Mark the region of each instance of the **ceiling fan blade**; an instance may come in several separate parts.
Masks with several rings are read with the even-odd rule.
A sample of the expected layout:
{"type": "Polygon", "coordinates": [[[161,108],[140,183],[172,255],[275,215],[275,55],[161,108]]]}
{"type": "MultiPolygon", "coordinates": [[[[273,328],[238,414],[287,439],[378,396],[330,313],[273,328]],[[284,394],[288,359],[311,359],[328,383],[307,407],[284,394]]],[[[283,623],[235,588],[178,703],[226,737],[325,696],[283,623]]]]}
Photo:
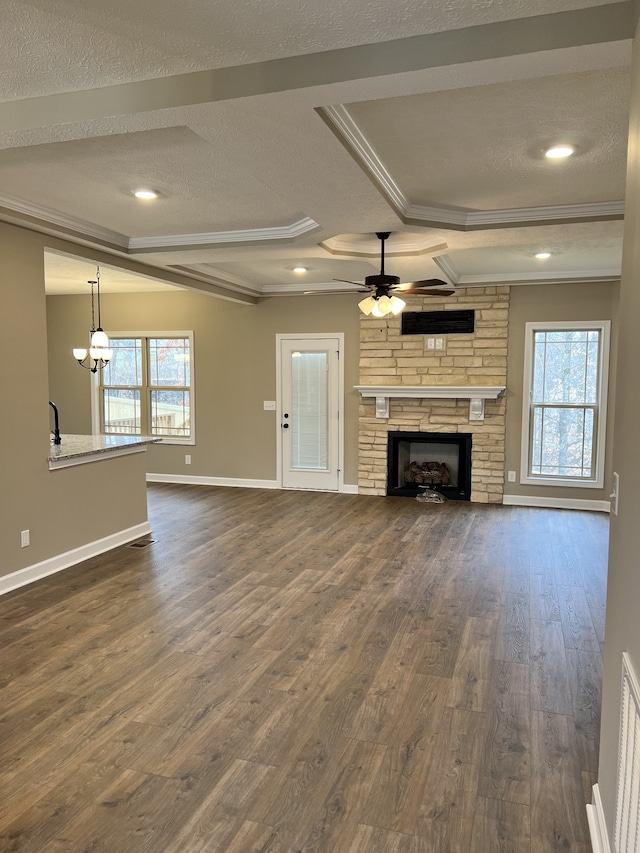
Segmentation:
{"type": "Polygon", "coordinates": [[[395,293],[403,294],[432,295],[436,296],[439,295],[444,296],[456,294],[456,290],[450,287],[448,288],[432,287],[430,288],[404,289],[399,291],[395,291],[395,293]]]}
{"type": "Polygon", "coordinates": [[[404,290],[405,288],[410,289],[421,287],[450,287],[447,282],[439,279],[429,279],[427,280],[421,280],[412,282],[402,283],[394,287],[395,290],[404,290]]]}
{"type": "Polygon", "coordinates": [[[361,289],[357,290],[339,290],[327,290],[305,291],[304,290],[303,295],[339,295],[357,293],[362,293],[367,294],[371,292],[370,290],[365,290],[361,289]]]}
{"type": "Polygon", "coordinates": [[[364,283],[341,279],[333,279],[333,281],[347,283],[352,284],[356,286],[362,288],[367,286],[364,283]]]}

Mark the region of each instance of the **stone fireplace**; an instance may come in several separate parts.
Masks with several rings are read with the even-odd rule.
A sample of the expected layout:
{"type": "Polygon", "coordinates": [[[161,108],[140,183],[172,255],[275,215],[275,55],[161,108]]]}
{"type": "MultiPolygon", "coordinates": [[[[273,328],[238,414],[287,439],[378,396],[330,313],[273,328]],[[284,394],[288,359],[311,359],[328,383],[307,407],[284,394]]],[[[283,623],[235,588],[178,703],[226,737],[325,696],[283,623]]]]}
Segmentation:
{"type": "Polygon", "coordinates": [[[362,315],[360,330],[360,384],[357,388],[361,395],[359,422],[359,493],[364,494],[387,495],[387,483],[389,434],[394,432],[460,434],[472,436],[470,501],[501,504],[504,483],[505,407],[504,389],[506,385],[509,287],[467,288],[450,297],[411,297],[411,311],[432,311],[471,309],[475,311],[475,327],[472,333],[446,334],[435,340],[425,335],[401,335],[400,317],[377,318],[362,315]]]}

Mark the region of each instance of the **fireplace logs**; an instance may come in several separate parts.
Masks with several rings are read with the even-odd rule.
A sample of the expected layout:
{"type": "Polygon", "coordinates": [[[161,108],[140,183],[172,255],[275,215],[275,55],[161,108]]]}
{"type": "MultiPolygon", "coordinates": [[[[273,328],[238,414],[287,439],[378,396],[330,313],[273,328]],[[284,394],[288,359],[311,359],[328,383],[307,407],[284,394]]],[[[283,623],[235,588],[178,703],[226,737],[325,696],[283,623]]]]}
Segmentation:
{"type": "Polygon", "coordinates": [[[448,466],[444,463],[434,462],[426,462],[419,464],[414,460],[404,474],[404,480],[406,484],[427,485],[449,485],[450,481],[450,474],[448,466]]]}

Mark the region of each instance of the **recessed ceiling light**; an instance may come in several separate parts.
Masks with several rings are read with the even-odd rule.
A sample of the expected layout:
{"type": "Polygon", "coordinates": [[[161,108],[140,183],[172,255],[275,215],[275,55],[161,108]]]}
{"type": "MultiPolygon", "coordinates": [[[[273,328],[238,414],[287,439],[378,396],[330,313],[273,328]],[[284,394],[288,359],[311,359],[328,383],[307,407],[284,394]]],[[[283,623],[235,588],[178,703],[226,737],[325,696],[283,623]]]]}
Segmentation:
{"type": "Polygon", "coordinates": [[[133,191],[134,196],[139,199],[149,200],[158,198],[159,192],[148,189],[139,189],[133,191]]]}
{"type": "Polygon", "coordinates": [[[545,156],[551,159],[562,159],[571,156],[575,150],[572,146],[566,145],[558,145],[550,148],[545,151],[545,156]]]}
{"type": "Polygon", "coordinates": [[[539,252],[534,255],[538,259],[547,259],[551,257],[551,253],[549,252],[539,252]]]}
{"type": "Polygon", "coordinates": [[[306,272],[306,268],[302,266],[297,266],[293,268],[293,271],[296,273],[302,273],[306,272]]]}

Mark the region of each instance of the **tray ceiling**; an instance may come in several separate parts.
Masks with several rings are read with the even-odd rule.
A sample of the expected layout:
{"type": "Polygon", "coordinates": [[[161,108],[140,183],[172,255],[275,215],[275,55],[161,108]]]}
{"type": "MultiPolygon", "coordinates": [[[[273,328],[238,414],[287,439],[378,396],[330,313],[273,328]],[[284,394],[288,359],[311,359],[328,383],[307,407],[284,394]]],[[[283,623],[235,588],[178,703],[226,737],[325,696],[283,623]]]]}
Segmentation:
{"type": "MultiPolygon", "coordinates": [[[[388,269],[405,280],[440,277],[468,286],[493,280],[525,284],[534,281],[613,280],[620,275],[630,51],[634,27],[631,3],[550,1],[478,3],[444,0],[425,5],[417,0],[358,0],[317,4],[247,0],[223,5],[191,0],[179,4],[107,0],[98,6],[70,0],[63,4],[5,3],[0,70],[4,100],[0,102],[0,216],[101,249],[151,266],[158,273],[184,274],[199,290],[243,300],[328,286],[337,278],[360,278],[378,271],[374,231],[391,230],[388,269]],[[550,162],[542,149],[555,141],[571,141],[577,152],[568,161],[550,162]],[[131,192],[142,185],[160,191],[158,200],[140,203],[131,192]],[[543,248],[553,253],[543,264],[532,256],[543,248]]],[[[59,274],[54,291],[65,290],[59,274]]]]}

